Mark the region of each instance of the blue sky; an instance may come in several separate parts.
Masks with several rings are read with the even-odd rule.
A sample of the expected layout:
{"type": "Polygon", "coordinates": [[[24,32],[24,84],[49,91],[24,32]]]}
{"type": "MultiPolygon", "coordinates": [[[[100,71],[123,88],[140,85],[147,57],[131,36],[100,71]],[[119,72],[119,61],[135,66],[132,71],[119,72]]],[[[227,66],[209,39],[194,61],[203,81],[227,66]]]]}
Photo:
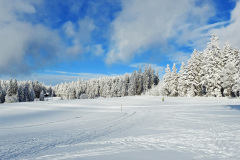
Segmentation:
{"type": "Polygon", "coordinates": [[[227,39],[233,47],[240,48],[240,2],[236,0],[184,0],[180,1],[170,0],[69,0],[56,0],[52,1],[46,0],[0,0],[0,78],[4,79],[15,78],[19,80],[33,80],[37,79],[48,85],[72,80],[96,78],[107,75],[107,76],[131,73],[139,67],[143,68],[149,64],[159,71],[159,75],[162,76],[166,65],[174,63],[179,67],[182,61],[186,62],[194,49],[203,50],[206,46],[211,34],[217,34],[220,39],[220,43],[222,46],[227,39]]]}

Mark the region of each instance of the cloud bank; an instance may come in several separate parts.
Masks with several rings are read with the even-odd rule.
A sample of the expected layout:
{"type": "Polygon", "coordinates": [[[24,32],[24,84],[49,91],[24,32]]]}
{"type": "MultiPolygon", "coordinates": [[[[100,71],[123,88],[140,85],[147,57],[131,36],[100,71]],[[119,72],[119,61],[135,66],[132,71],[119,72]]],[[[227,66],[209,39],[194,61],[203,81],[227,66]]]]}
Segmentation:
{"type": "Polygon", "coordinates": [[[172,42],[179,44],[192,45],[193,41],[197,39],[197,38],[201,38],[200,31],[196,34],[192,34],[193,31],[197,32],[196,30],[201,26],[207,25],[207,20],[214,15],[215,11],[211,6],[211,5],[208,1],[204,1],[200,6],[196,2],[198,1],[188,0],[184,0],[180,1],[170,0],[167,1],[163,0],[151,0],[147,1],[143,0],[133,0],[127,1],[123,0],[122,3],[123,8],[122,10],[112,24],[113,33],[111,38],[112,42],[110,51],[108,53],[106,60],[107,63],[110,64],[118,62],[126,62],[131,59],[137,54],[141,53],[141,50],[147,49],[153,45],[158,45],[163,48],[169,47],[169,44],[172,42]]]}
{"type": "Polygon", "coordinates": [[[240,48],[240,34],[239,30],[240,26],[240,1],[237,1],[236,6],[234,9],[231,13],[231,18],[229,22],[229,25],[223,26],[222,27],[210,30],[209,33],[213,33],[218,35],[220,37],[220,41],[222,45],[224,44],[227,39],[233,48],[234,47],[240,48]]]}
{"type": "MultiPolygon", "coordinates": [[[[206,47],[206,44],[209,40],[209,35],[214,33],[219,35],[220,40],[224,41],[228,40],[232,46],[240,48],[239,32],[240,24],[240,2],[235,0],[236,6],[230,16],[230,20],[209,23],[211,19],[215,19],[216,14],[219,14],[216,8],[217,1],[211,0],[183,0],[179,1],[171,0],[118,0],[95,2],[97,1],[83,1],[71,0],[67,2],[63,1],[52,2],[45,0],[13,0],[9,1],[5,0],[0,0],[0,75],[14,75],[34,72],[56,62],[60,64],[61,60],[72,60],[97,58],[104,66],[104,57],[106,64],[125,63],[133,63],[136,56],[144,53],[153,56],[159,49],[159,54],[166,54],[167,61],[175,62],[179,64],[183,61],[187,61],[189,53],[185,53],[186,49],[190,50],[194,48],[201,50],[206,47]]],[[[141,56],[138,61],[142,62],[144,61],[141,56]]]]}
{"type": "Polygon", "coordinates": [[[58,56],[61,47],[61,41],[56,31],[46,27],[40,24],[33,24],[26,20],[26,17],[32,14],[36,14],[35,4],[37,6],[37,1],[32,1],[18,0],[10,1],[0,0],[0,49],[0,73],[5,74],[11,75],[22,73],[29,73],[31,70],[39,68],[52,62],[48,60],[50,59],[52,60],[58,56]]]}
{"type": "Polygon", "coordinates": [[[84,17],[86,18],[79,20],[77,24],[75,24],[70,21],[66,22],[63,26],[64,31],[68,38],[72,39],[70,47],[67,49],[67,53],[70,54],[82,54],[89,51],[89,47],[88,45],[91,41],[91,34],[93,30],[97,27],[94,25],[94,21],[90,18],[88,17],[84,17]]]}

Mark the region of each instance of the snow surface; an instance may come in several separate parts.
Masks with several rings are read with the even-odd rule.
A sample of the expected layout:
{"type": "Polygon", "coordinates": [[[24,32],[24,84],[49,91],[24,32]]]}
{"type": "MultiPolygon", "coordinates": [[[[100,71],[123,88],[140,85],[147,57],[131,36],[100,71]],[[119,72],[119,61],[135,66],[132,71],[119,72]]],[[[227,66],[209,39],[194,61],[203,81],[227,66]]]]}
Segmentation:
{"type": "Polygon", "coordinates": [[[0,104],[0,159],[48,159],[55,160],[64,159],[109,160],[136,159],[140,160],[151,159],[151,160],[168,159],[188,160],[193,159],[207,160],[228,159],[235,160],[240,159],[240,99],[216,98],[173,98],[165,97],[165,101],[162,103],[162,97],[140,96],[133,97],[88,99],[80,100],[53,100],[33,102],[5,104],[0,104]],[[123,108],[123,112],[121,114],[121,104],[123,108]]]}

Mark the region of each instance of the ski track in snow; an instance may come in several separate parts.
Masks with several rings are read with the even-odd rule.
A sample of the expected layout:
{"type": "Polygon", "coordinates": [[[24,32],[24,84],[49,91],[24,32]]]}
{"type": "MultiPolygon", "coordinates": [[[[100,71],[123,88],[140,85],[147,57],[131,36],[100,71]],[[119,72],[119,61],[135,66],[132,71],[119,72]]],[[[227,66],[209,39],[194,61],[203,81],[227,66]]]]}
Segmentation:
{"type": "MultiPolygon", "coordinates": [[[[211,160],[220,159],[227,159],[236,160],[240,159],[240,110],[231,109],[231,106],[239,106],[240,99],[214,98],[165,98],[165,102],[161,102],[161,97],[136,97],[112,98],[102,98],[90,100],[56,101],[24,103],[1,105],[4,111],[3,113],[0,112],[0,159],[53,159],[57,160],[64,159],[104,159],[109,156],[116,154],[125,155],[132,153],[144,151],[171,151],[181,153],[190,157],[190,159],[207,159],[211,160]],[[8,124],[4,118],[6,113],[12,116],[14,109],[21,108],[26,111],[27,121],[21,121],[21,115],[19,121],[8,124]],[[41,119],[28,116],[32,113],[44,111],[52,113],[47,116],[43,114],[41,119]],[[121,114],[121,104],[124,108],[121,114]],[[65,111],[56,113],[54,115],[54,111],[65,111]],[[35,109],[30,108],[35,106],[35,109]],[[10,111],[6,112],[7,108],[10,111]]],[[[150,159],[158,159],[158,157],[147,157],[150,159]]],[[[177,156],[173,159],[180,159],[177,156]]],[[[132,159],[130,156],[126,159],[132,159]]],[[[23,111],[21,114],[25,115],[23,111]]]]}

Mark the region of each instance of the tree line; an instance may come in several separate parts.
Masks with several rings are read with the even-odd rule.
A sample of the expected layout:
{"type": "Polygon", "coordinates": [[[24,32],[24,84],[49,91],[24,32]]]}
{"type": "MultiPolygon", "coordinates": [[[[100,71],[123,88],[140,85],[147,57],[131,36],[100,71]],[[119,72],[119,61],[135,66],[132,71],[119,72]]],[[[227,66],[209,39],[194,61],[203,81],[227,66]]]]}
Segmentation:
{"type": "Polygon", "coordinates": [[[219,46],[219,39],[216,35],[212,35],[211,40],[207,45],[206,49],[200,52],[201,51],[194,50],[188,62],[187,67],[183,62],[179,73],[177,73],[176,65],[174,63],[171,71],[169,64],[167,65],[166,72],[163,78],[163,81],[159,83],[159,85],[155,87],[150,91],[146,94],[153,95],[173,96],[174,97],[179,96],[183,97],[186,96],[190,97],[199,96],[224,97],[239,97],[240,85],[240,51],[236,48],[232,48],[228,42],[225,43],[222,49],[219,46]]]}
{"type": "Polygon", "coordinates": [[[44,95],[52,96],[56,95],[54,93],[54,91],[51,86],[47,87],[43,84],[37,81],[22,81],[18,82],[15,78],[14,80],[10,79],[9,81],[1,80],[0,83],[0,103],[4,103],[5,102],[9,103],[16,102],[28,102],[33,101],[36,99],[40,100],[44,100],[44,95]]]}
{"type": "Polygon", "coordinates": [[[54,87],[55,92],[57,96],[62,98],[63,99],[81,99],[101,97],[118,97],[129,96],[140,95],[148,91],[152,86],[157,85],[159,81],[158,76],[159,75],[155,74],[155,70],[150,67],[152,66],[149,66],[145,68],[144,72],[143,73],[139,67],[138,73],[137,71],[135,71],[131,74],[126,74],[121,76],[103,77],[98,79],[94,79],[87,81],[81,81],[79,80],[74,82],[68,83],[62,83],[54,87]]]}
{"type": "Polygon", "coordinates": [[[138,73],[136,70],[131,75],[127,74],[120,76],[104,77],[97,79],[93,79],[86,81],[75,81],[68,83],[62,83],[57,85],[53,87],[49,86],[49,87],[45,86],[44,84],[37,81],[17,81],[16,79],[7,81],[1,80],[0,83],[0,104],[5,102],[9,103],[16,102],[28,102],[36,100],[44,100],[44,96],[55,96],[60,97],[63,99],[89,99],[99,97],[116,97],[129,96],[140,95],[148,91],[153,86],[158,84],[159,81],[157,73],[155,76],[155,70],[149,66],[145,68],[143,73],[139,67],[138,73]]]}

